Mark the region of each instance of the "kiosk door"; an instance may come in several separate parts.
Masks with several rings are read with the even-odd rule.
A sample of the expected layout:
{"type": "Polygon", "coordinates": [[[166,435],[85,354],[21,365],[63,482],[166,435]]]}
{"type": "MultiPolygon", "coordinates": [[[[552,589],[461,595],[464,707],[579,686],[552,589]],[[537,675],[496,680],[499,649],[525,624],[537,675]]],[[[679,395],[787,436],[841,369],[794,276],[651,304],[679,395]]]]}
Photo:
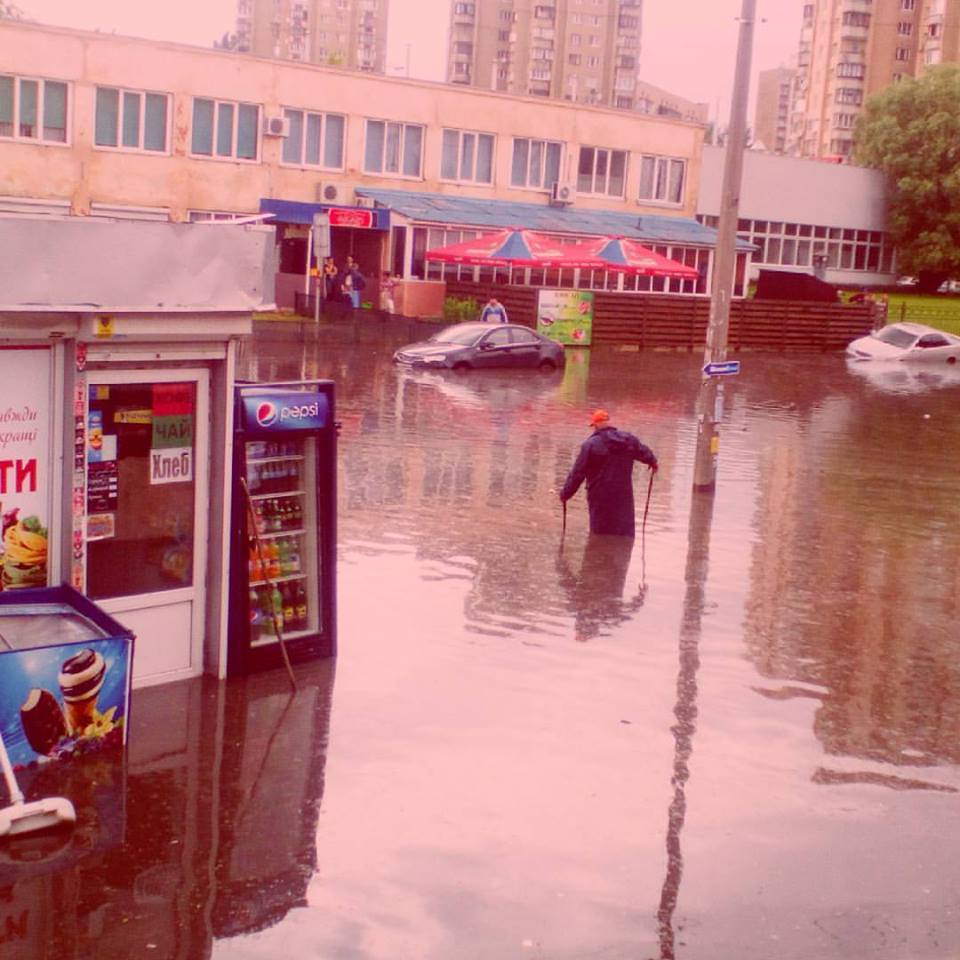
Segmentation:
{"type": "Polygon", "coordinates": [[[163,682],[202,673],[207,521],[208,510],[209,384],[206,370],[132,371],[88,371],[86,495],[87,531],[86,558],[86,594],[135,633],[133,676],[136,684],[163,682]]]}

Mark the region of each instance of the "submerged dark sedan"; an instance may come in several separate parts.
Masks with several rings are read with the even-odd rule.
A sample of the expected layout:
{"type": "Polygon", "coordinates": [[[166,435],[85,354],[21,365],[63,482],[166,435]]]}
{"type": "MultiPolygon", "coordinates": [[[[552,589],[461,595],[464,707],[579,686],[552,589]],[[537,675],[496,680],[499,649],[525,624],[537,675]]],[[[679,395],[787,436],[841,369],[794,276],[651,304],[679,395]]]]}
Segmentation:
{"type": "Polygon", "coordinates": [[[426,341],[404,346],[394,354],[394,362],[411,366],[441,368],[460,370],[491,367],[504,368],[530,368],[550,370],[562,367],[565,361],[563,346],[524,326],[515,324],[461,323],[442,330],[426,341]]]}

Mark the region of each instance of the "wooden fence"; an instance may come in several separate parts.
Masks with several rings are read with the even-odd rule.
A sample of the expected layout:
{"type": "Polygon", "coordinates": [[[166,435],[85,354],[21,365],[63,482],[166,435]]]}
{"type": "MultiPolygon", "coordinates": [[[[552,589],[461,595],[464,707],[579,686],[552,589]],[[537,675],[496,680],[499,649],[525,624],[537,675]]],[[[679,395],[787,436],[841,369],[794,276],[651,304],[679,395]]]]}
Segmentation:
{"type": "MultiPolygon", "coordinates": [[[[880,322],[880,308],[874,304],[835,304],[747,299],[734,301],[731,306],[728,345],[729,350],[830,351],[843,349],[852,340],[869,332],[880,322]]],[[[708,298],[676,295],[649,295],[596,291],[593,339],[594,344],[629,345],[644,349],[666,348],[695,350],[704,346],[710,306],[708,298]]],[[[494,292],[506,308],[512,321],[536,327],[537,288],[521,286],[497,286],[457,281],[447,281],[447,296],[470,297],[482,305],[494,292]]]]}

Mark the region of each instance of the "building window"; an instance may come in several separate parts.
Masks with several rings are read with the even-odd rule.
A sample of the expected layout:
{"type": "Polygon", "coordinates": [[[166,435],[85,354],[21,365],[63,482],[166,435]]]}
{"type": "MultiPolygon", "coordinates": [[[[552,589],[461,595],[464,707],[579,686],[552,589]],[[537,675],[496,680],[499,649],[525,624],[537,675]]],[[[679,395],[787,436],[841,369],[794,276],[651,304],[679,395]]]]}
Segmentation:
{"type": "Polygon", "coordinates": [[[902,22],[898,22],[897,31],[899,35],[908,37],[912,35],[913,25],[911,22],[902,22]]]}
{"type": "Polygon", "coordinates": [[[577,186],[578,192],[587,194],[591,193],[621,198],[624,196],[626,173],[626,159],[627,155],[625,151],[586,147],[581,147],[579,156],[577,186]]]}
{"type": "Polygon", "coordinates": [[[837,77],[855,79],[863,79],[865,72],[865,66],[861,63],[841,62],[837,64],[837,77]]]}
{"type": "Polygon", "coordinates": [[[290,132],[283,142],[281,159],[283,163],[301,166],[315,166],[330,169],[342,169],[344,164],[344,147],[345,119],[342,115],[317,113],[295,109],[284,109],[284,116],[290,121],[290,132]]]}
{"type": "Polygon", "coordinates": [[[574,66],[581,66],[582,58],[581,54],[568,54],[568,61],[569,65],[574,66]]]}
{"type": "Polygon", "coordinates": [[[441,179],[491,184],[493,179],[493,155],[494,135],[450,129],[444,129],[442,135],[441,179]]]}
{"type": "Polygon", "coordinates": [[[862,91],[856,88],[845,88],[841,87],[836,89],[835,98],[836,104],[843,104],[860,106],[862,103],[862,91]]]}
{"type": "Polygon", "coordinates": [[[555,17],[555,7],[538,5],[534,7],[534,19],[546,19],[553,20],[555,17]]]}
{"type": "Polygon", "coordinates": [[[895,52],[895,60],[903,62],[909,60],[910,56],[910,52],[908,48],[898,47],[895,52]]]}
{"type": "Polygon", "coordinates": [[[193,101],[193,117],[191,151],[192,155],[247,160],[257,160],[258,143],[259,107],[255,104],[220,101],[195,97],[193,101]]]}
{"type": "Polygon", "coordinates": [[[683,203],[686,161],[678,158],[651,156],[642,156],[641,161],[638,199],[642,201],[655,201],[678,205],[683,203]]]}
{"type": "Polygon", "coordinates": [[[869,27],[871,18],[871,14],[858,11],[847,11],[842,14],[842,21],[843,25],[859,27],[869,27]]]}
{"type": "Polygon", "coordinates": [[[582,39],[581,34],[575,33],[570,35],[570,42],[571,46],[577,46],[581,45],[582,39]]]}
{"type": "Polygon", "coordinates": [[[836,113],[833,117],[834,126],[844,129],[852,129],[856,121],[856,114],[846,113],[836,113]]]}
{"type": "Polygon", "coordinates": [[[454,14],[474,16],[475,11],[475,7],[474,3],[469,3],[459,2],[454,4],[454,14]]]}
{"type": "Polygon", "coordinates": [[[0,137],[52,143],[67,143],[67,83],[55,81],[0,75],[0,137]]]}
{"type": "Polygon", "coordinates": [[[366,137],[364,161],[364,171],[370,173],[384,173],[410,177],[420,177],[422,170],[422,154],[423,128],[418,125],[372,120],[366,122],[366,137]]]}
{"type": "Polygon", "coordinates": [[[520,188],[549,189],[553,183],[560,179],[560,171],[562,151],[562,144],[558,142],[520,138],[515,138],[513,142],[513,150],[511,174],[511,186],[520,188]]]}
{"type": "Polygon", "coordinates": [[[498,42],[510,42],[510,30],[498,30],[498,42]]]}
{"type": "Polygon", "coordinates": [[[913,11],[915,8],[915,0],[901,0],[901,9],[905,11],[913,11]]]}
{"type": "Polygon", "coordinates": [[[156,152],[166,152],[168,148],[168,129],[169,95],[150,93],[98,86],[96,93],[94,142],[96,146],[103,147],[156,152]]]}
{"type": "Polygon", "coordinates": [[[620,14],[618,18],[618,29],[637,29],[639,26],[639,17],[631,15],[620,14]]]}

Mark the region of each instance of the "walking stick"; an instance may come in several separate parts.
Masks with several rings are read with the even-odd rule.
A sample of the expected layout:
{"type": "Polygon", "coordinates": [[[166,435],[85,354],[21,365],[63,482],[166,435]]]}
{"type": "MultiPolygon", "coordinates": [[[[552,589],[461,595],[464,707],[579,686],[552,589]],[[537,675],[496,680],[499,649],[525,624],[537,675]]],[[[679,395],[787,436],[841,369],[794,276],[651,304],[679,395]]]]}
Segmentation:
{"type": "Polygon", "coordinates": [[[645,575],[645,531],[655,473],[651,467],[647,494],[641,529],[641,589],[646,590],[645,575]]]}

